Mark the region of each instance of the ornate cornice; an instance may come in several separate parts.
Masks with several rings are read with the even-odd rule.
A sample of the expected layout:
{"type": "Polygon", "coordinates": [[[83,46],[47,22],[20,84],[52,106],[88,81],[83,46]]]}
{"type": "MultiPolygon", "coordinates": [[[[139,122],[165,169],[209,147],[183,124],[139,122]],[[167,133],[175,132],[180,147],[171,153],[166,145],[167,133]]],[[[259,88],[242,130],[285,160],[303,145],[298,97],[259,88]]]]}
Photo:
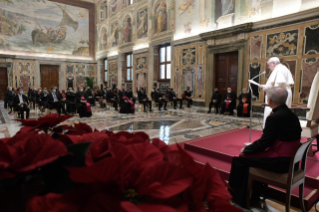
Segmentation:
{"type": "Polygon", "coordinates": [[[199,35],[202,39],[207,40],[219,38],[223,38],[225,37],[237,35],[241,33],[250,32],[252,29],[253,23],[247,23],[239,25],[238,25],[226,28],[213,31],[200,34],[199,35]]]}

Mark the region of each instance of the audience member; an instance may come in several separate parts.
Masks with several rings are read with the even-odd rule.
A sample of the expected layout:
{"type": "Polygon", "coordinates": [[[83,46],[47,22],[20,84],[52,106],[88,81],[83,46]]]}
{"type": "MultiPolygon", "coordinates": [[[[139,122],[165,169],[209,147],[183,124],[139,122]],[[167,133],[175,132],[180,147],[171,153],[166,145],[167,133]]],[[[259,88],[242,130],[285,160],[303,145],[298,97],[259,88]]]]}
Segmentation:
{"type": "Polygon", "coordinates": [[[193,102],[192,97],[192,91],[190,91],[190,87],[188,86],[187,85],[187,89],[188,90],[184,91],[184,95],[183,100],[186,100],[188,102],[187,107],[190,108],[190,106],[193,102]]]}
{"type": "Polygon", "coordinates": [[[244,116],[245,117],[250,117],[251,101],[251,94],[247,92],[247,89],[243,87],[242,94],[238,97],[239,103],[237,107],[237,116],[240,117],[244,116]]]}
{"type": "Polygon", "coordinates": [[[220,103],[222,99],[222,97],[221,93],[219,93],[217,86],[214,90],[214,92],[211,99],[209,106],[209,110],[208,113],[211,113],[211,109],[213,105],[215,109],[215,113],[218,114],[219,106],[220,103]]]}
{"type": "Polygon", "coordinates": [[[235,93],[233,91],[232,93],[231,87],[229,87],[227,88],[227,92],[228,93],[224,94],[224,101],[222,105],[221,114],[224,114],[226,110],[228,113],[229,111],[229,115],[233,115],[233,111],[236,106],[236,100],[237,98],[235,93]]]}
{"type": "Polygon", "coordinates": [[[30,118],[29,117],[29,112],[30,110],[28,105],[29,103],[27,96],[23,95],[23,90],[20,88],[19,88],[16,90],[20,93],[16,95],[15,95],[13,99],[13,104],[15,108],[15,111],[18,111],[20,115],[21,119],[24,119],[24,112],[26,112],[26,119],[30,118]]]}

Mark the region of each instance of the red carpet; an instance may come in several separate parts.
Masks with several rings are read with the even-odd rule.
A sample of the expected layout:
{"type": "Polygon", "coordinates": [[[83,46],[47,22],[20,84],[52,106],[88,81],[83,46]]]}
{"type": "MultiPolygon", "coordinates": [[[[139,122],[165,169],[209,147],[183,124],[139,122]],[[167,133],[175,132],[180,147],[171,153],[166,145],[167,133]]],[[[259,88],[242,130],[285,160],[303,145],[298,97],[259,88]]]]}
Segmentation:
{"type": "MultiPolygon", "coordinates": [[[[188,151],[199,163],[207,163],[219,170],[220,174],[224,179],[228,180],[230,171],[232,158],[238,155],[241,149],[245,147],[244,143],[249,141],[249,129],[238,129],[221,133],[192,140],[184,143],[184,149],[188,151]]],[[[319,197],[319,152],[312,157],[308,157],[307,163],[304,195],[305,205],[308,211],[319,197]]],[[[282,190],[274,188],[269,188],[268,196],[283,202],[285,201],[285,194],[282,190]]],[[[299,208],[298,193],[298,187],[292,193],[292,205],[299,208]]],[[[252,130],[251,142],[252,142],[258,139],[262,135],[262,131],[252,130]]],[[[304,141],[307,139],[301,139],[304,141]]]]}

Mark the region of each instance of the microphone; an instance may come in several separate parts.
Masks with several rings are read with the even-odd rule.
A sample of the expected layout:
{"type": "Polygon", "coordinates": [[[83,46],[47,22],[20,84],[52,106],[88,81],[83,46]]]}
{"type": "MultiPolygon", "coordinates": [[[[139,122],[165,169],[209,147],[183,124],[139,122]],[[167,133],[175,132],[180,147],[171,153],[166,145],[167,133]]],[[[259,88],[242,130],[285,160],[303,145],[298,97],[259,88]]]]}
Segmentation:
{"type": "Polygon", "coordinates": [[[252,80],[262,75],[266,74],[266,71],[263,72],[256,76],[251,79],[252,80]]]}

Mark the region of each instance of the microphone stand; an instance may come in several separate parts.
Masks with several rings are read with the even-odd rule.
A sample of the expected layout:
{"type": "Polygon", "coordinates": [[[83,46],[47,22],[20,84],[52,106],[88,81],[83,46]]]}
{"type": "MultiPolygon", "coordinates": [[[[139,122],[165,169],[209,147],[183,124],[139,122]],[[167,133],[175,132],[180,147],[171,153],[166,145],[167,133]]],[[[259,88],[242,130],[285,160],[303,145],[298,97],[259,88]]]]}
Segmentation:
{"type": "MultiPolygon", "coordinates": [[[[252,105],[253,98],[252,100],[253,95],[252,86],[251,88],[251,84],[249,81],[249,87],[251,95],[251,103],[250,114],[250,118],[249,133],[249,142],[243,143],[247,146],[251,144],[251,138],[252,122],[252,111],[253,103],[252,105]]],[[[260,74],[256,76],[251,79],[252,80],[266,73],[265,71],[260,74]]]]}
{"type": "Polygon", "coordinates": [[[249,142],[243,143],[247,146],[251,144],[251,138],[252,122],[252,111],[253,103],[252,105],[253,98],[252,100],[253,95],[252,86],[251,88],[251,84],[249,81],[249,87],[251,95],[251,103],[250,114],[250,118],[249,133],[249,142]]]}

